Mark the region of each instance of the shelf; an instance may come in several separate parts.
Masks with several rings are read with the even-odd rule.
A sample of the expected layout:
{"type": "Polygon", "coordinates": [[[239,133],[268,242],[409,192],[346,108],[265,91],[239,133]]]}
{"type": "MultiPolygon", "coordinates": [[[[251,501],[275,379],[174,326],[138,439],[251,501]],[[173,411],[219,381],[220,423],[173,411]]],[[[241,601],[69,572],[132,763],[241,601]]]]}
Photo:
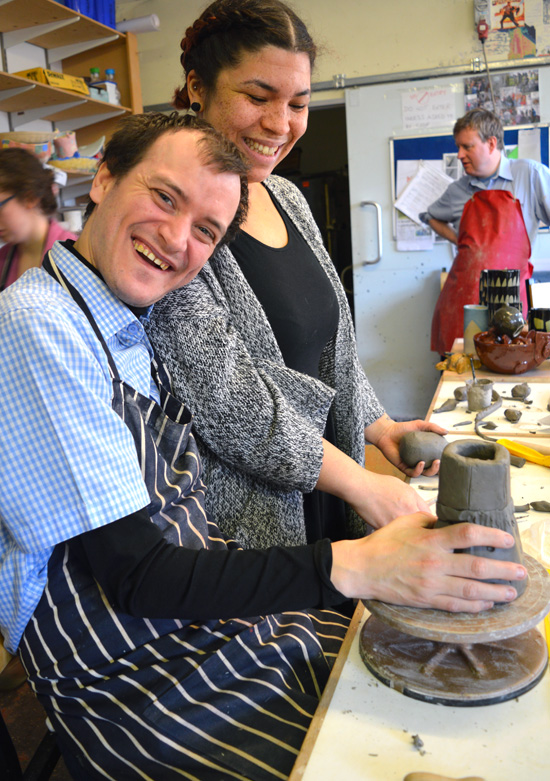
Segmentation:
{"type": "Polygon", "coordinates": [[[70,75],[83,76],[94,66],[115,68],[124,106],[111,104],[77,93],[43,84],[12,74],[0,71],[0,111],[10,114],[10,128],[15,129],[40,118],[53,123],[59,131],[76,130],[79,144],[89,143],[102,135],[109,137],[121,116],[142,111],[141,94],[139,83],[139,66],[135,36],[122,33],[76,12],[53,0],[0,0],[0,28],[4,52],[24,41],[48,51],[47,61],[54,64],[54,68],[70,75]]]}
{"type": "Polygon", "coordinates": [[[124,35],[116,30],[77,13],[51,0],[6,0],[3,4],[0,0],[0,29],[3,33],[4,49],[23,42],[28,42],[48,50],[49,60],[53,62],[102,45],[108,42],[124,39],[124,35]]]}
{"type": "Polygon", "coordinates": [[[35,119],[45,119],[56,123],[58,130],[75,129],[127,113],[131,113],[131,109],[90,98],[84,95],[35,82],[26,78],[0,72],[0,111],[11,112],[14,129],[35,119]]]}

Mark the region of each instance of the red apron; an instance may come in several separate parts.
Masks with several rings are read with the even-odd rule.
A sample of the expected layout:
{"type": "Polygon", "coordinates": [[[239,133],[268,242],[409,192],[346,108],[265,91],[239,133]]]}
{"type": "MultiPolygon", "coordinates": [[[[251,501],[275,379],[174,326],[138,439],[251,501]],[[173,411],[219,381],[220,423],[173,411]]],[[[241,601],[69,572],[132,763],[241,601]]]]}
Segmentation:
{"type": "Polygon", "coordinates": [[[451,350],[454,340],[463,336],[463,308],[465,304],[479,304],[479,275],[483,269],[520,269],[520,294],[525,314],[528,308],[525,281],[531,277],[533,268],[529,261],[531,248],[524,222],[520,203],[510,192],[501,190],[479,190],[465,205],[460,223],[458,238],[458,251],[446,281],[437,302],[432,322],[431,349],[442,355],[451,350]]]}

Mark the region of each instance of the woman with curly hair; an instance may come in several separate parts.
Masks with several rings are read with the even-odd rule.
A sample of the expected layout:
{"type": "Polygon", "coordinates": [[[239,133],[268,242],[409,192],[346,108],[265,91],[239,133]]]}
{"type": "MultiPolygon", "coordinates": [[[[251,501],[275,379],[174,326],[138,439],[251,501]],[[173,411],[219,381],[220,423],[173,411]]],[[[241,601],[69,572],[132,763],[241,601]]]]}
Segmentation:
{"type": "MultiPolygon", "coordinates": [[[[365,535],[365,522],[376,528],[404,513],[428,509],[411,487],[395,477],[376,475],[363,468],[365,441],[377,445],[388,459],[408,474],[419,475],[425,466],[421,461],[413,471],[402,463],[397,450],[401,436],[412,429],[444,430],[422,421],[396,423],[385,413],[359,363],[352,320],[346,297],[305,199],[290,181],[273,175],[273,169],[291,150],[306,130],[316,47],[303,21],[280,0],[215,0],[187,30],[181,44],[185,83],[175,94],[175,107],[194,111],[235,143],[249,163],[249,214],[241,232],[229,246],[221,247],[194,282],[159,302],[152,317],[149,334],[172,373],[175,390],[194,412],[209,493],[208,506],[223,530],[249,547],[310,542],[327,537],[334,540],[365,535]]],[[[439,462],[426,473],[435,474],[439,462]]]]}

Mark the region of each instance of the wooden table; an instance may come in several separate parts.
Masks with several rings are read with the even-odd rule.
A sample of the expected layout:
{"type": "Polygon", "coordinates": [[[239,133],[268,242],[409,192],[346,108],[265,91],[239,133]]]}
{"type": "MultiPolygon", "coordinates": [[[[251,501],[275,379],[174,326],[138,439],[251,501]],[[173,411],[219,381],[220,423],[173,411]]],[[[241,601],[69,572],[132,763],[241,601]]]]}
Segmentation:
{"type": "MultiPolygon", "coordinates": [[[[514,700],[482,707],[450,707],[431,704],[407,697],[377,681],[361,660],[358,648],[358,634],[369,612],[359,604],[322,698],[290,777],[290,781],[400,781],[411,771],[424,771],[458,778],[470,775],[481,776],[487,781],[514,781],[518,779],[545,781],[550,780],[550,752],[547,737],[550,732],[550,675],[548,671],[534,689],[514,700]],[[424,745],[417,748],[412,740],[416,734],[424,745]]],[[[550,473],[547,468],[528,463],[523,468],[511,470],[512,497],[516,505],[542,499],[550,500],[550,473]]],[[[527,375],[511,378],[484,372],[508,391],[510,382],[537,382],[535,408],[550,397],[550,361],[536,370],[535,380],[527,375]]],[[[537,538],[538,524],[550,523],[550,514],[531,512],[516,516],[526,551],[533,553],[528,544],[537,538]]],[[[452,395],[453,383],[464,384],[466,376],[444,371],[430,410],[452,395]]],[[[455,416],[468,416],[464,409],[454,413],[442,413],[433,419],[451,431],[450,441],[472,436],[470,429],[452,428],[455,416]]],[[[437,477],[421,477],[410,482],[426,500],[436,497],[437,477]]],[[[496,435],[516,438],[517,429],[498,420],[496,435]]],[[[550,436],[527,435],[534,441],[550,448],[550,436]]],[[[375,458],[368,464],[371,468],[377,463],[375,458]]],[[[388,471],[382,458],[381,466],[388,471]]]]}

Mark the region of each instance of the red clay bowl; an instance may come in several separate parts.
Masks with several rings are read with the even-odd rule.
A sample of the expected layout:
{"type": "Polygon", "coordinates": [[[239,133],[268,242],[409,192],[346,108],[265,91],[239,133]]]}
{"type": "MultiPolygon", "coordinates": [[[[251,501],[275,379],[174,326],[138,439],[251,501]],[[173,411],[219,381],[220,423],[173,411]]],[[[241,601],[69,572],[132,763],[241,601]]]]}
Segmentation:
{"type": "Polygon", "coordinates": [[[535,331],[511,339],[505,336],[499,337],[492,330],[475,334],[474,339],[475,349],[481,361],[489,370],[502,374],[521,374],[534,368],[550,357],[550,333],[535,331]]]}

